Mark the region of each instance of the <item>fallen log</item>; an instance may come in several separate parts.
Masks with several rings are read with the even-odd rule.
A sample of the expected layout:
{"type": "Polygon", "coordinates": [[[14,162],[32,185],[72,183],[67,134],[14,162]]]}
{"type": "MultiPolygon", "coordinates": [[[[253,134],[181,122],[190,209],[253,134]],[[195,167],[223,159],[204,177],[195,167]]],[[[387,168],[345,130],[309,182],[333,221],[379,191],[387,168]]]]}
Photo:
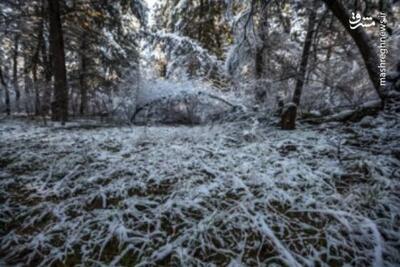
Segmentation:
{"type": "Polygon", "coordinates": [[[301,121],[309,123],[317,124],[329,122],[357,122],[361,121],[364,117],[369,116],[374,116],[378,114],[381,109],[381,101],[379,100],[377,101],[370,101],[363,104],[355,109],[351,110],[345,110],[338,113],[323,117],[306,119],[301,121]]]}

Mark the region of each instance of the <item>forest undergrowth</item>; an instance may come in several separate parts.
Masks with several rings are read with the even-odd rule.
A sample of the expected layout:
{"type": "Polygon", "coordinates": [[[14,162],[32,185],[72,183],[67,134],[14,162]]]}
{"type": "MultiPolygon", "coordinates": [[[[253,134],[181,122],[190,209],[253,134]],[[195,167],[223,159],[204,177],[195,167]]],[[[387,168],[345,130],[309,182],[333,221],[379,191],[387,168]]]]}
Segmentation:
{"type": "Polygon", "coordinates": [[[84,127],[88,122],[70,123],[63,127],[41,125],[26,120],[4,119],[0,124],[0,256],[2,266],[75,266],[264,266],[274,263],[279,266],[342,266],[347,263],[353,266],[394,266],[400,263],[400,150],[395,147],[400,137],[399,114],[381,113],[377,118],[368,117],[353,125],[327,123],[316,126],[301,124],[296,131],[283,131],[265,122],[260,123],[250,120],[195,127],[84,127]]]}

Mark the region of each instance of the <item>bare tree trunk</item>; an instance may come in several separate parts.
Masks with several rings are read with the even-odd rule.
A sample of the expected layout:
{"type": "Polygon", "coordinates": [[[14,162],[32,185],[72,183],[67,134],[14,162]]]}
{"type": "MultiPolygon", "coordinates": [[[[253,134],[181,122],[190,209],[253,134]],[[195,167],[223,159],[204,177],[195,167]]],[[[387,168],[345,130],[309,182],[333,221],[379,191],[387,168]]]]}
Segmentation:
{"type": "Polygon", "coordinates": [[[26,58],[24,58],[24,72],[23,70],[24,76],[24,96],[25,94],[24,101],[25,111],[28,116],[29,116],[32,111],[31,106],[32,108],[31,96],[31,92],[32,88],[31,88],[33,85],[31,77],[29,75],[29,71],[30,67],[27,61],[29,60],[26,58]]]}
{"type": "Polygon", "coordinates": [[[34,106],[35,114],[36,116],[40,115],[41,108],[40,107],[40,97],[39,86],[37,76],[37,65],[35,64],[32,69],[33,82],[35,94],[35,101],[34,106]]]}
{"type": "Polygon", "coordinates": [[[292,102],[296,104],[297,108],[300,104],[300,102],[304,84],[307,68],[308,62],[314,31],[316,19],[316,13],[314,9],[311,9],[308,22],[308,27],[302,54],[300,66],[297,75],[297,79],[295,88],[292,102]]]}
{"type": "Polygon", "coordinates": [[[39,55],[42,44],[40,43],[44,40],[42,39],[43,33],[43,23],[40,23],[39,27],[38,40],[37,46],[34,54],[32,60],[32,70],[33,83],[35,94],[35,101],[34,105],[35,113],[36,116],[40,115],[41,108],[40,107],[40,97],[38,81],[37,75],[38,71],[37,67],[39,63],[39,55]]]}
{"type": "MultiPolygon", "coordinates": [[[[325,59],[326,67],[326,71],[323,84],[324,85],[324,89],[326,87],[328,87],[330,78],[330,60],[332,55],[333,49],[333,41],[331,40],[335,37],[331,37],[329,40],[328,44],[327,51],[325,59]]],[[[333,28],[334,18],[332,17],[329,24],[328,30],[331,31],[333,28]]]]}
{"type": "Polygon", "coordinates": [[[54,72],[54,103],[52,103],[52,120],[60,120],[63,124],[67,121],[68,117],[68,93],[66,72],[63,33],[60,14],[59,5],[59,0],[48,0],[48,10],[50,30],[50,39],[52,54],[52,59],[53,63],[52,65],[54,72]]]}
{"type": "Polygon", "coordinates": [[[267,91],[265,83],[261,80],[264,78],[266,62],[265,61],[265,57],[266,45],[268,33],[268,12],[267,3],[261,4],[260,2],[260,21],[258,31],[259,44],[255,47],[255,59],[254,57],[255,65],[255,78],[258,80],[256,84],[255,93],[255,97],[257,102],[261,103],[265,103],[267,96],[267,91]]]}
{"type": "Polygon", "coordinates": [[[330,64],[331,65],[330,61],[333,49],[331,45],[328,48],[326,56],[326,71],[323,83],[324,89],[328,88],[329,86],[329,96],[328,98],[330,103],[332,104],[333,102],[333,98],[334,94],[333,93],[333,89],[331,85],[330,87],[331,73],[330,75],[331,68],[330,64]]]}
{"type": "Polygon", "coordinates": [[[87,43],[86,38],[84,33],[81,40],[80,58],[81,57],[80,75],[79,79],[80,83],[80,105],[79,109],[80,115],[84,115],[86,113],[87,109],[87,89],[86,78],[87,66],[86,49],[87,43]]]}
{"type": "Polygon", "coordinates": [[[16,35],[14,40],[14,44],[13,63],[13,85],[15,92],[15,107],[17,112],[21,111],[20,110],[20,93],[18,81],[18,57],[19,41],[19,37],[20,36],[16,35]]]}
{"type": "Polygon", "coordinates": [[[41,44],[42,61],[44,66],[44,70],[45,82],[43,95],[42,100],[41,108],[41,112],[43,116],[48,115],[48,114],[50,110],[50,105],[52,93],[51,82],[52,74],[51,61],[51,53],[46,45],[46,44],[42,31],[42,36],[38,37],[42,39],[41,44]]]}
{"type": "Polygon", "coordinates": [[[5,111],[7,115],[9,115],[11,114],[10,101],[10,97],[7,85],[4,79],[2,71],[2,69],[0,66],[0,81],[4,88],[5,92],[5,103],[6,107],[5,111]]]}
{"type": "Polygon", "coordinates": [[[264,58],[264,54],[266,47],[265,42],[267,41],[268,31],[268,12],[267,3],[264,3],[264,4],[261,8],[260,20],[258,36],[261,42],[261,45],[256,48],[255,59],[255,71],[256,79],[260,79],[263,77],[265,65],[264,58]]]}
{"type": "Polygon", "coordinates": [[[263,75],[264,69],[264,57],[263,59],[264,53],[264,46],[259,46],[261,47],[256,48],[255,59],[255,73],[256,79],[261,79],[263,75]]]}
{"type": "MultiPolygon", "coordinates": [[[[201,43],[203,40],[203,31],[202,26],[200,23],[198,26],[198,31],[197,33],[198,37],[197,37],[199,42],[201,43]]],[[[202,17],[203,17],[207,14],[204,13],[205,5],[203,0],[200,0],[199,12],[199,16],[202,17]]]]}
{"type": "Polygon", "coordinates": [[[292,103],[286,107],[284,109],[281,116],[281,125],[282,129],[291,130],[295,129],[296,119],[298,106],[299,108],[302,93],[304,84],[311,47],[314,31],[316,19],[316,12],[314,8],[309,11],[311,12],[309,16],[307,32],[304,45],[302,54],[301,61],[297,75],[297,79],[293,97],[292,103]]]}
{"type": "Polygon", "coordinates": [[[354,30],[350,29],[349,18],[350,20],[350,15],[348,11],[339,0],[323,0],[327,6],[346,29],[359,49],[368,72],[369,77],[375,89],[383,104],[385,99],[384,93],[380,83],[380,75],[378,67],[379,61],[378,55],[369,37],[363,28],[364,27],[358,27],[354,30]]]}

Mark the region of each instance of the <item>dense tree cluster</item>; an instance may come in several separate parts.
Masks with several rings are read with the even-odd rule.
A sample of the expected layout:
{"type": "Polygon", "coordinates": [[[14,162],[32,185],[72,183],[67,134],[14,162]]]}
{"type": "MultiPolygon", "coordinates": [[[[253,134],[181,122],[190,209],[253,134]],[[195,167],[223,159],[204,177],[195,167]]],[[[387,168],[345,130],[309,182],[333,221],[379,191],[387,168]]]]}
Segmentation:
{"type": "Polygon", "coordinates": [[[139,67],[138,42],[139,27],[146,22],[146,11],[144,3],[140,1],[47,1],[40,1],[2,1],[0,5],[1,15],[0,19],[1,35],[1,64],[3,86],[6,90],[6,110],[19,112],[23,111],[29,114],[46,115],[51,111],[53,119],[66,121],[68,111],[73,114],[98,113],[103,105],[101,96],[112,94],[116,89],[115,85],[122,79],[127,72],[137,72],[139,67]]]}
{"type": "MultiPolygon", "coordinates": [[[[225,1],[219,5],[212,1],[208,1],[209,7],[213,16],[198,16],[204,3],[200,1],[185,1],[165,1],[158,11],[161,23],[157,28],[162,28],[175,35],[189,38],[206,50],[211,55],[221,60],[215,62],[224,64],[224,74],[230,76],[229,81],[241,89],[251,91],[257,104],[265,107],[282,103],[282,99],[302,107],[305,112],[315,109],[330,113],[333,108],[353,107],[377,97],[384,101],[386,88],[380,84],[379,61],[380,52],[378,48],[381,32],[380,27],[385,27],[384,33],[387,37],[387,49],[395,48],[399,33],[396,27],[396,18],[399,14],[399,7],[389,1],[310,1],[306,2],[294,1],[225,1]],[[359,27],[353,31],[349,27],[352,12],[371,17],[375,24],[374,28],[359,27]],[[223,44],[207,41],[212,34],[224,35],[223,44]],[[386,17],[383,22],[379,15],[383,13],[386,17]],[[204,25],[208,25],[207,32],[203,32],[204,25]],[[215,4],[224,8],[213,8],[215,4]],[[222,54],[219,47],[225,47],[222,54]],[[302,90],[306,86],[311,90],[302,90]]],[[[387,59],[386,69],[391,69],[399,60],[393,57],[387,59]]],[[[203,61],[198,57],[181,57],[184,62],[203,61]]],[[[169,69],[176,70],[176,65],[170,65],[169,69]]],[[[179,66],[188,66],[179,61],[179,66]]],[[[175,61],[177,56],[173,52],[175,61]]]]}
{"type": "MultiPolygon", "coordinates": [[[[221,1],[207,0],[169,0],[155,3],[150,24],[146,4],[140,0],[100,1],[71,0],[55,1],[7,1],[1,2],[1,73],[4,111],[8,113],[25,111],[30,114],[45,115],[51,110],[54,119],[61,119],[58,109],[77,114],[97,113],[111,105],[128,72],[131,91],[139,81],[141,58],[148,59],[145,68],[154,68],[160,77],[168,79],[201,79],[228,90],[234,90],[249,98],[261,109],[275,107],[280,111],[284,103],[294,103],[304,113],[314,110],[328,112],[345,107],[354,107],[374,98],[386,99],[386,86],[381,86],[382,75],[378,66],[382,49],[378,45],[383,33],[387,39],[385,49],[395,55],[399,37],[396,19],[399,14],[399,5],[391,1],[310,1],[306,2],[290,0],[279,1],[265,0],[242,1],[238,0],[221,1]],[[374,28],[360,27],[353,30],[349,28],[352,11],[371,18],[375,24],[374,28]]],[[[390,81],[389,73],[398,60],[394,57],[387,57],[386,67],[390,81]]],[[[124,97],[134,98],[133,93],[124,97]]]]}

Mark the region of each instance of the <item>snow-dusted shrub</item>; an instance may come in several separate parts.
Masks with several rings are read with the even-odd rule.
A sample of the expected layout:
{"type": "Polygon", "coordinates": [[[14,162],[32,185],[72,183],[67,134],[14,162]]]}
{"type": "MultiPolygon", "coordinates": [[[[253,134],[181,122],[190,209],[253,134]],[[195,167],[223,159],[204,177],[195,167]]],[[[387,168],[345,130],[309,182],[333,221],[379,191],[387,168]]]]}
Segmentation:
{"type": "Polygon", "coordinates": [[[228,111],[235,106],[227,98],[227,96],[219,94],[216,89],[206,83],[198,81],[182,81],[180,82],[168,80],[155,80],[144,82],[143,87],[138,91],[137,100],[137,108],[133,117],[131,117],[132,122],[141,124],[152,123],[175,124],[199,124],[207,122],[216,114],[220,114],[228,111]]]}

